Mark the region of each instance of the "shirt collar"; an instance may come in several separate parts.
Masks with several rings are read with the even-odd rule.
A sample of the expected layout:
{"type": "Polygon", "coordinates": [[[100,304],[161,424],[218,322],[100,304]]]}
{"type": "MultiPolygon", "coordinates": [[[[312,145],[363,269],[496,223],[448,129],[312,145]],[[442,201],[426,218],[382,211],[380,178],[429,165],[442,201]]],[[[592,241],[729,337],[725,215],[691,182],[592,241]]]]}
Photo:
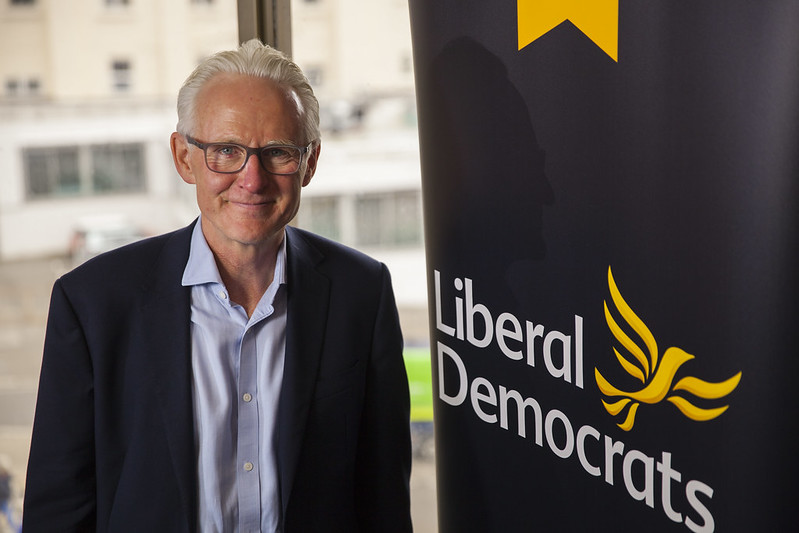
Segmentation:
{"type": "MultiPolygon", "coordinates": [[[[214,283],[223,284],[212,252],[203,234],[201,227],[201,221],[199,217],[191,237],[189,258],[183,273],[182,286],[190,286],[214,283]]],[[[286,283],[286,243],[287,239],[284,230],[284,236],[277,255],[273,280],[273,285],[276,281],[278,285],[286,283]]]]}

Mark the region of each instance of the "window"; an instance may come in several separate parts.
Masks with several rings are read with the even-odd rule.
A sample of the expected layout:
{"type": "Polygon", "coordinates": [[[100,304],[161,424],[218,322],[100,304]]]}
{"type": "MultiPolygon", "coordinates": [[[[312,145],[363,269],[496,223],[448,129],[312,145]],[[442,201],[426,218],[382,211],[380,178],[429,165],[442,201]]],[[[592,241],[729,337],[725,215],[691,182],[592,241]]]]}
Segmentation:
{"type": "Polygon", "coordinates": [[[194,4],[212,4],[213,2],[213,0],[191,0],[191,3],[194,4]]]}
{"type": "Polygon", "coordinates": [[[387,248],[406,247],[418,247],[422,245],[421,204],[420,191],[402,191],[395,191],[354,195],[346,194],[331,196],[304,196],[295,224],[310,231],[352,246],[387,248]]]}
{"type": "Polygon", "coordinates": [[[13,97],[18,95],[19,91],[19,82],[15,79],[8,79],[5,83],[5,92],[8,97],[13,97]]]}
{"type": "Polygon", "coordinates": [[[36,78],[30,78],[27,83],[27,87],[29,95],[33,95],[34,96],[39,94],[41,85],[40,81],[36,78]]]}
{"type": "Polygon", "coordinates": [[[30,78],[24,82],[15,78],[10,78],[5,81],[5,96],[10,98],[35,96],[39,95],[41,86],[40,80],[37,78],[30,78]]]}
{"type": "Polygon", "coordinates": [[[27,149],[25,155],[27,178],[27,189],[29,197],[58,196],[76,194],[80,192],[80,184],[78,156],[78,147],[59,147],[57,148],[27,149]]]}
{"type": "Polygon", "coordinates": [[[342,230],[340,222],[340,210],[339,199],[336,197],[308,197],[303,199],[302,204],[301,216],[304,228],[334,240],[343,240],[342,230]]]}
{"type": "Polygon", "coordinates": [[[105,0],[106,5],[127,5],[129,4],[129,0],[105,0]]]}
{"type": "Polygon", "coordinates": [[[129,61],[125,60],[114,60],[112,63],[112,81],[113,89],[118,92],[124,92],[130,89],[131,83],[131,66],[129,61]]]}
{"type": "Polygon", "coordinates": [[[35,4],[35,0],[11,0],[11,5],[31,5],[35,4]]]}
{"type": "Polygon", "coordinates": [[[363,195],[356,198],[356,208],[357,246],[382,246],[415,245],[421,244],[421,209],[420,194],[417,190],[363,195]]]}
{"type": "Polygon", "coordinates": [[[23,157],[25,162],[27,194],[29,198],[41,198],[71,196],[86,196],[107,193],[122,193],[143,192],[145,188],[144,167],[144,149],[142,144],[107,144],[103,145],[30,148],[24,150],[23,157]]]}
{"type": "Polygon", "coordinates": [[[145,189],[142,177],[144,173],[143,166],[143,149],[141,145],[135,144],[109,144],[91,146],[90,151],[92,165],[91,184],[93,192],[97,193],[110,192],[137,192],[145,189]]]}

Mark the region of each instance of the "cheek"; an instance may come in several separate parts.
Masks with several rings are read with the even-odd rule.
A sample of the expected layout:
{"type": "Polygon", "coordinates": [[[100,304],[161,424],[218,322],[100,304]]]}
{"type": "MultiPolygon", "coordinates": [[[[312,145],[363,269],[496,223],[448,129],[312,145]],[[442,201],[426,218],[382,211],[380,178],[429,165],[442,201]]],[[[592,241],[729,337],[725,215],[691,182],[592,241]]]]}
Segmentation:
{"type": "Polygon", "coordinates": [[[290,179],[280,179],[276,181],[277,187],[279,188],[281,196],[285,198],[289,198],[298,199],[302,188],[302,185],[299,178],[294,177],[290,179]]]}
{"type": "Polygon", "coordinates": [[[229,188],[235,180],[231,175],[217,175],[211,176],[205,175],[197,180],[197,191],[198,197],[211,198],[218,196],[229,188]]]}

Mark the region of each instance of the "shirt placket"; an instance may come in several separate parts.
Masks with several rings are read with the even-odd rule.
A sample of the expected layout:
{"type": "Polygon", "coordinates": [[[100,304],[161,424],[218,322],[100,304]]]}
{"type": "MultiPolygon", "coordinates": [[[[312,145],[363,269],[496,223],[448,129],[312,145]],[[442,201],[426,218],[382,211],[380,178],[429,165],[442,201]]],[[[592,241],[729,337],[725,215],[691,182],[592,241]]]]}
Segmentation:
{"type": "Polygon", "coordinates": [[[237,452],[237,484],[239,503],[239,529],[240,533],[258,532],[260,528],[260,500],[258,450],[258,418],[256,397],[257,391],[257,366],[255,350],[255,334],[248,326],[244,331],[240,345],[239,361],[240,360],[237,391],[238,395],[238,429],[237,452]]]}
{"type": "Polygon", "coordinates": [[[239,501],[239,532],[244,533],[256,533],[260,531],[261,508],[259,448],[260,434],[258,406],[258,348],[256,332],[259,323],[273,313],[273,309],[270,305],[264,311],[264,315],[258,318],[253,317],[244,329],[239,350],[238,396],[237,485],[239,501]]]}

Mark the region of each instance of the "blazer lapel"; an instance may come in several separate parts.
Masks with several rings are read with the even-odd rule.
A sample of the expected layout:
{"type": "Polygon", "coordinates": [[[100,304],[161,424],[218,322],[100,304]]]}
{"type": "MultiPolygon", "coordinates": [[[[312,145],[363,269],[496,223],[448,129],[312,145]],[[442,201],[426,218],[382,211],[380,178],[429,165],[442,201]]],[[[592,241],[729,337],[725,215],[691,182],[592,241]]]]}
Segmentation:
{"type": "Polygon", "coordinates": [[[299,233],[286,227],[288,275],[287,284],[287,323],[284,374],[278,416],[278,443],[277,456],[283,509],[285,513],[297,466],[320,360],[329,304],[330,283],[328,278],[317,271],[316,266],[323,258],[322,254],[306,242],[299,233]]]}
{"type": "Polygon", "coordinates": [[[196,471],[194,441],[194,421],[191,384],[190,288],[181,286],[181,279],[188,257],[192,225],[173,234],[164,247],[161,256],[153,268],[149,285],[143,287],[144,292],[142,309],[145,337],[142,341],[144,348],[143,355],[149,359],[150,377],[158,395],[161,412],[153,415],[161,418],[166,433],[169,450],[180,489],[180,501],[187,514],[188,531],[195,531],[197,510],[196,493],[196,471]]]}

